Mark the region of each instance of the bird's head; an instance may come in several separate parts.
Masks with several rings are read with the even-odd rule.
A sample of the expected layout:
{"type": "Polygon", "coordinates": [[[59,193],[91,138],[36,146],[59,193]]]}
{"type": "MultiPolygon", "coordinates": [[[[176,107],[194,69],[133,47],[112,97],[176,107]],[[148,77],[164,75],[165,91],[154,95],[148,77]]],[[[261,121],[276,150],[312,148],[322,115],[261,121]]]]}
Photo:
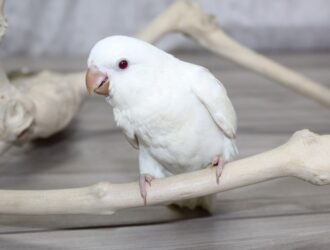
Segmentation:
{"type": "Polygon", "coordinates": [[[130,99],[138,98],[152,88],[151,84],[155,84],[155,78],[161,70],[164,61],[168,61],[172,56],[145,42],[134,38],[123,36],[110,36],[96,43],[92,49],[88,59],[88,67],[86,75],[86,86],[90,94],[94,93],[116,99],[120,102],[126,102],[130,99]]]}

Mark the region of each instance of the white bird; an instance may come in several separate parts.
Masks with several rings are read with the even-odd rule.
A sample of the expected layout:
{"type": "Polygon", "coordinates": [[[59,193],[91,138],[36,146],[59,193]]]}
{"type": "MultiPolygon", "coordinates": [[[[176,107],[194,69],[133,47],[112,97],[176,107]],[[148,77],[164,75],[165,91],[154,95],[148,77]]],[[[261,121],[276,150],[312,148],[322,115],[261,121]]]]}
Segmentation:
{"type": "MultiPolygon", "coordinates": [[[[185,62],[143,41],[134,38],[123,36],[111,36],[100,41],[92,48],[88,60],[88,69],[86,75],[86,85],[89,91],[106,96],[106,100],[112,105],[116,123],[123,131],[131,145],[139,151],[140,189],[141,195],[146,203],[146,183],[150,183],[155,178],[162,178],[204,168],[211,164],[216,168],[216,179],[218,183],[225,163],[233,159],[237,152],[235,141],[237,126],[236,113],[223,85],[204,67],[185,62]]],[[[214,195],[206,197],[177,202],[181,206],[195,207],[200,206],[210,211],[214,203],[214,195]]]]}

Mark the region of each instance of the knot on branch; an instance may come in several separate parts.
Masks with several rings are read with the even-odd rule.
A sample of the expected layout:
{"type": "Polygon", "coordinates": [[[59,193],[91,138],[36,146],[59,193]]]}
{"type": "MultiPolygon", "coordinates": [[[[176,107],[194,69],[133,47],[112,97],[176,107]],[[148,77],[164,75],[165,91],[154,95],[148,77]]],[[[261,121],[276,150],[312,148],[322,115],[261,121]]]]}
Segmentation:
{"type": "Polygon", "coordinates": [[[212,32],[218,29],[218,24],[217,24],[215,16],[206,14],[197,3],[186,0],[178,1],[173,4],[173,8],[171,10],[173,14],[178,17],[178,21],[174,29],[181,32],[186,36],[191,37],[193,33],[201,36],[205,36],[205,32],[212,32]]]}
{"type": "Polygon", "coordinates": [[[104,181],[105,182],[100,182],[92,186],[92,195],[94,195],[97,199],[101,199],[101,200],[108,196],[110,192],[112,184],[104,181]]]}
{"type": "Polygon", "coordinates": [[[292,175],[312,183],[316,185],[324,185],[330,183],[330,139],[326,136],[320,136],[306,129],[297,132],[292,136],[288,143],[289,148],[285,150],[290,160],[289,168],[292,175]]]}
{"type": "Polygon", "coordinates": [[[290,140],[300,140],[301,142],[307,146],[310,144],[316,143],[318,139],[319,135],[316,134],[307,129],[303,129],[305,130],[301,130],[294,133],[290,140]]]}
{"type": "Polygon", "coordinates": [[[114,186],[112,183],[103,181],[105,182],[100,182],[94,185],[89,187],[89,196],[91,203],[95,203],[98,208],[99,212],[99,214],[108,215],[115,213],[116,209],[114,198],[116,194],[116,189],[115,191],[114,186]]]}

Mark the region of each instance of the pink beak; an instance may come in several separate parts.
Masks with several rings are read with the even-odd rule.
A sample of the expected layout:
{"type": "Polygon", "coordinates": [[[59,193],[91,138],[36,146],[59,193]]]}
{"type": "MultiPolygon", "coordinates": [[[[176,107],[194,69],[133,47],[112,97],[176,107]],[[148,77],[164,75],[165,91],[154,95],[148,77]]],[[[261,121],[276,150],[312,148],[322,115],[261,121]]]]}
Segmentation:
{"type": "Polygon", "coordinates": [[[86,73],[86,86],[89,93],[90,94],[95,93],[100,95],[107,96],[109,95],[109,90],[110,82],[108,76],[104,73],[100,71],[97,67],[93,66],[92,66],[90,67],[89,67],[86,73]]]}

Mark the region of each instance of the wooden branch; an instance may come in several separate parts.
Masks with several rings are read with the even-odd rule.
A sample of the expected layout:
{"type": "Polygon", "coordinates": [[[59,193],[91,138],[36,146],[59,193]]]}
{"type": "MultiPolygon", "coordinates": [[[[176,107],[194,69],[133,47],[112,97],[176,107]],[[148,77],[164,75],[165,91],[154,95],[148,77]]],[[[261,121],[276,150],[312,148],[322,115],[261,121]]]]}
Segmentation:
{"type": "MultiPolygon", "coordinates": [[[[307,130],[303,130],[295,133],[286,144],[272,150],[227,164],[222,174],[220,184],[216,185],[214,168],[210,168],[154,181],[148,190],[147,205],[167,204],[177,200],[182,200],[237,188],[286,176],[293,176],[304,180],[316,185],[330,184],[330,135],[319,136],[307,130]]],[[[138,183],[116,184],[104,182],[95,185],[81,188],[54,190],[27,191],[5,190],[0,190],[0,214],[111,214],[121,209],[133,207],[143,206],[143,201],[140,195],[138,183]]]]}
{"type": "Polygon", "coordinates": [[[0,41],[1,41],[6,31],[7,27],[7,23],[6,19],[4,15],[4,8],[5,0],[0,0],[0,41]]]}
{"type": "MultiPolygon", "coordinates": [[[[77,112],[87,93],[85,89],[84,78],[84,73],[70,74],[67,75],[48,72],[44,72],[31,77],[22,78],[12,83],[10,83],[4,71],[0,67],[0,155],[6,151],[12,144],[20,144],[39,137],[47,137],[58,132],[67,126],[77,112]]],[[[4,5],[4,0],[0,0],[0,42],[6,30],[7,23],[3,13],[4,5]]]]}
{"type": "Polygon", "coordinates": [[[0,154],[4,152],[10,146],[14,144],[21,144],[36,138],[45,138],[60,131],[67,126],[77,112],[82,102],[87,94],[84,82],[84,73],[68,74],[59,74],[45,71],[31,77],[20,78],[10,84],[4,73],[2,74],[4,80],[0,82],[0,154]]]}
{"type": "MultiPolygon", "coordinates": [[[[0,43],[6,31],[7,27],[7,23],[6,19],[4,15],[4,8],[5,0],[0,0],[0,43]]],[[[9,82],[7,76],[2,68],[0,66],[0,105],[2,105],[3,95],[3,86],[8,86],[9,82]]],[[[9,143],[5,141],[1,140],[1,132],[0,135],[0,156],[1,154],[1,153],[6,151],[10,146],[10,143],[9,143]]],[[[4,131],[3,130],[3,127],[0,123],[0,132],[4,131]]],[[[1,107],[0,109],[0,118],[4,117],[1,114],[1,107]]]]}
{"type": "Polygon", "coordinates": [[[170,32],[181,32],[195,40],[203,47],[240,65],[258,73],[270,79],[274,80],[280,84],[293,90],[320,103],[329,108],[330,108],[330,89],[302,75],[279,64],[262,55],[251,50],[235,41],[223,32],[219,26],[215,22],[214,18],[204,13],[200,7],[191,1],[177,1],[153,21],[138,35],[139,38],[148,42],[154,43],[170,32]]]}

